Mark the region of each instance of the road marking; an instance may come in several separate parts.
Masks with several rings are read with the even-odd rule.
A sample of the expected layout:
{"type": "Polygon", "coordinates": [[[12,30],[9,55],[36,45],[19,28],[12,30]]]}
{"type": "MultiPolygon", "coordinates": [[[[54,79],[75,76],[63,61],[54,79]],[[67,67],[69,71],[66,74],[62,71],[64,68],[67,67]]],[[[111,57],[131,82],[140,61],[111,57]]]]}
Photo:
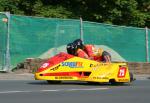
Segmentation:
{"type": "Polygon", "coordinates": [[[1,92],[0,93],[0,94],[4,94],[13,93],[22,93],[29,92],[33,92],[31,91],[3,91],[1,92]]]}
{"type": "Polygon", "coordinates": [[[63,91],[60,89],[56,90],[40,90],[40,91],[44,92],[48,92],[59,91],[63,91]]]}
{"type": "Polygon", "coordinates": [[[105,90],[110,88],[86,88],[78,89],[74,88],[76,89],[62,89],[50,90],[40,90],[44,92],[59,91],[85,91],[98,90],[105,90]]]}
{"type": "Polygon", "coordinates": [[[109,88],[86,88],[84,89],[69,89],[66,91],[85,91],[98,90],[104,90],[109,88]]]}
{"type": "Polygon", "coordinates": [[[5,94],[18,93],[25,93],[38,92],[54,92],[67,91],[90,91],[103,90],[110,89],[108,88],[84,88],[78,89],[75,88],[71,89],[53,89],[45,90],[31,91],[1,91],[0,94],[5,94]]]}

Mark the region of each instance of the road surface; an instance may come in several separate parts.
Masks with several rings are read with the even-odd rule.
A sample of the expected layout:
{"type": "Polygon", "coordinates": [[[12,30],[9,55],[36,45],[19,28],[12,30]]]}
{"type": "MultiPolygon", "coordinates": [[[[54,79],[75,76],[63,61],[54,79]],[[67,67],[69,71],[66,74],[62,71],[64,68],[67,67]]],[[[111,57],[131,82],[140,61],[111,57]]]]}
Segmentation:
{"type": "Polygon", "coordinates": [[[116,86],[108,84],[100,84],[90,85],[84,82],[64,82],[61,84],[56,84],[51,85],[44,81],[26,80],[0,80],[0,103],[135,103],[149,103],[150,101],[150,80],[148,79],[146,80],[138,80],[134,81],[131,85],[126,84],[122,86],[121,85],[116,86]]]}

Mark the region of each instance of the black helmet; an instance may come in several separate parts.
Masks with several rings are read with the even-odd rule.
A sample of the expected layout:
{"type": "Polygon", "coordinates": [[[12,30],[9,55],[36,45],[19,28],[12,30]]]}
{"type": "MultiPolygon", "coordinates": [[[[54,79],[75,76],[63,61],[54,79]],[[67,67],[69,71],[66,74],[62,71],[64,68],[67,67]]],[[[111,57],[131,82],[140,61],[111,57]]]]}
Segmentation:
{"type": "Polygon", "coordinates": [[[73,43],[77,46],[77,50],[78,48],[83,49],[83,43],[81,39],[76,39],[73,43]]]}
{"type": "Polygon", "coordinates": [[[67,48],[66,46],[67,52],[68,54],[75,55],[76,47],[77,46],[73,43],[71,43],[67,44],[67,48]]]}

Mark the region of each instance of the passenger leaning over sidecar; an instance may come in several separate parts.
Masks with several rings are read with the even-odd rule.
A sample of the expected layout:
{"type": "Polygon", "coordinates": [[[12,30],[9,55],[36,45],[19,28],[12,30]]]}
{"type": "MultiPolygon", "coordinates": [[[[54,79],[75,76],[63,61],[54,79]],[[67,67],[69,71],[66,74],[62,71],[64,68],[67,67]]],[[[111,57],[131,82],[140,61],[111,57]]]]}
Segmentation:
{"type": "Polygon", "coordinates": [[[79,57],[93,60],[103,62],[111,62],[111,55],[106,51],[105,51],[101,48],[96,49],[94,45],[90,44],[84,45],[83,44],[81,39],[78,39],[73,42],[74,44],[75,46],[76,44],[76,50],[75,51],[77,52],[75,52],[78,57],[79,55],[79,57]]]}

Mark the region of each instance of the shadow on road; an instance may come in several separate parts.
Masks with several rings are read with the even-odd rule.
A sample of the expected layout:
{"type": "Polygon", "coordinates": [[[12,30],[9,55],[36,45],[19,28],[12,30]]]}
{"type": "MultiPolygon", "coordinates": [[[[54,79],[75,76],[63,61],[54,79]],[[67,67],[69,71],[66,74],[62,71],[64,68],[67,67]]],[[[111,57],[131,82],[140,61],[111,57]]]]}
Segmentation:
{"type": "Polygon", "coordinates": [[[60,83],[53,83],[51,84],[46,81],[31,81],[33,82],[28,82],[28,84],[33,85],[76,85],[89,86],[128,86],[133,85],[128,83],[122,84],[117,84],[105,83],[101,83],[87,82],[81,82],[77,81],[79,82],[71,81],[63,81],[60,83]]]}

